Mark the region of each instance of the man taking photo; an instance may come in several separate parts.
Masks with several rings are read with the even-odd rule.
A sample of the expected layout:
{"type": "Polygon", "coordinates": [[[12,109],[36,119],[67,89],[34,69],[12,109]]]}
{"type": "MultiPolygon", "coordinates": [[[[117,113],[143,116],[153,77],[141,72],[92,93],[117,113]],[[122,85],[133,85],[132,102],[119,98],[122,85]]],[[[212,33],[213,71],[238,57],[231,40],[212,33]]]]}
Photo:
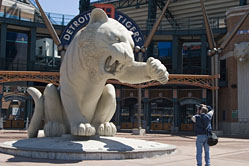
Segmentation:
{"type": "Polygon", "coordinates": [[[196,144],[196,154],[197,166],[202,166],[202,150],[204,146],[205,157],[205,161],[206,165],[204,166],[210,166],[210,162],[209,145],[207,144],[208,138],[208,132],[211,131],[212,127],[211,125],[211,121],[214,111],[210,106],[208,106],[201,104],[202,105],[197,105],[197,114],[192,117],[192,120],[195,124],[195,134],[197,135],[196,144]]]}

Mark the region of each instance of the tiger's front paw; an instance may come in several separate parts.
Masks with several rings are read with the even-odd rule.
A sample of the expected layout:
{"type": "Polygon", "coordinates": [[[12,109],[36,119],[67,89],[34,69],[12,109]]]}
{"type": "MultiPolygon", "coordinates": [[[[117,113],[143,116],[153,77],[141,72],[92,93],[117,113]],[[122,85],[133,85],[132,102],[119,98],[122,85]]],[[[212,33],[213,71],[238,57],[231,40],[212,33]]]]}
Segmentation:
{"type": "Polygon", "coordinates": [[[75,125],[71,126],[71,133],[72,135],[81,136],[90,136],[95,135],[96,131],[95,128],[88,123],[84,124],[85,123],[80,123],[79,125],[75,125]]]}
{"type": "Polygon", "coordinates": [[[159,60],[152,57],[148,58],[148,59],[146,63],[146,69],[149,75],[151,76],[152,80],[156,80],[160,82],[161,84],[165,84],[167,83],[169,78],[169,74],[166,67],[162,64],[159,60]]]}
{"type": "Polygon", "coordinates": [[[116,127],[113,123],[109,122],[108,122],[101,124],[98,128],[97,133],[102,136],[113,136],[115,135],[117,131],[116,127]]]}

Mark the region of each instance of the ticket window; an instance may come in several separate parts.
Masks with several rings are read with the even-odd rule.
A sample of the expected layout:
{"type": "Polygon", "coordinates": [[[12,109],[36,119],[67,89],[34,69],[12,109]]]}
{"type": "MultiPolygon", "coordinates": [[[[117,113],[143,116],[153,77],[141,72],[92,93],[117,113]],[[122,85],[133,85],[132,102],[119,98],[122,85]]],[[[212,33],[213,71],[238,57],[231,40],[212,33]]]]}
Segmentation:
{"type": "Polygon", "coordinates": [[[163,122],[166,123],[172,123],[173,119],[173,108],[171,107],[166,107],[164,110],[163,118],[163,122]]]}
{"type": "Polygon", "coordinates": [[[121,109],[121,129],[131,129],[132,127],[131,119],[130,115],[129,108],[125,108],[121,109]]]}
{"type": "Polygon", "coordinates": [[[154,130],[169,130],[171,129],[171,125],[173,120],[173,107],[172,102],[166,99],[164,99],[160,98],[160,99],[153,100],[151,103],[151,129],[154,130]]]}
{"type": "Polygon", "coordinates": [[[21,107],[21,103],[18,101],[13,100],[10,104],[8,112],[9,112],[9,120],[24,120],[24,108],[21,107]]]}
{"type": "Polygon", "coordinates": [[[4,122],[4,128],[24,128],[24,115],[25,117],[24,109],[21,102],[17,100],[12,100],[7,111],[6,112],[6,120],[4,122]]]}
{"type": "Polygon", "coordinates": [[[135,120],[136,114],[135,115],[136,110],[136,106],[137,100],[136,98],[126,98],[126,99],[122,101],[121,118],[121,129],[131,129],[135,126],[133,125],[135,120]]]}

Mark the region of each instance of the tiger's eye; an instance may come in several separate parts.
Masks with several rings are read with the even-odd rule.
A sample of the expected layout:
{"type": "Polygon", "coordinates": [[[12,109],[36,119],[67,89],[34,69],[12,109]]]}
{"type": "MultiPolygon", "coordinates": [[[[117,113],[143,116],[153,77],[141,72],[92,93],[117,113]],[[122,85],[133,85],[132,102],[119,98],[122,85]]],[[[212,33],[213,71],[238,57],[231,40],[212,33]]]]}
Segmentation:
{"type": "Polygon", "coordinates": [[[115,37],[116,41],[120,42],[120,38],[119,37],[115,37]]]}

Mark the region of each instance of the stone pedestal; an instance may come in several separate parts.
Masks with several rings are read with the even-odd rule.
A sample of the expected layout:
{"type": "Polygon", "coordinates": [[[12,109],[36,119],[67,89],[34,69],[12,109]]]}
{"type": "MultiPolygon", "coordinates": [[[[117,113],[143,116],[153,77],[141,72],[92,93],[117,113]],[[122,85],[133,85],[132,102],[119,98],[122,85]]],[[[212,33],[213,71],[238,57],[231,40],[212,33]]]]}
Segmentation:
{"type": "Polygon", "coordinates": [[[27,139],[6,142],[0,143],[0,152],[14,155],[18,156],[22,156],[32,158],[50,159],[59,160],[107,160],[128,159],[132,159],[150,157],[158,156],[163,155],[167,155],[175,152],[176,148],[175,146],[156,142],[135,139],[115,137],[93,137],[89,138],[83,137],[74,137],[70,135],[66,135],[62,137],[46,137],[27,139]]]}
{"type": "Polygon", "coordinates": [[[3,119],[4,118],[0,117],[0,130],[3,129],[3,119]]]}
{"type": "Polygon", "coordinates": [[[171,126],[171,133],[178,133],[179,129],[179,127],[177,127],[171,126]]]}

